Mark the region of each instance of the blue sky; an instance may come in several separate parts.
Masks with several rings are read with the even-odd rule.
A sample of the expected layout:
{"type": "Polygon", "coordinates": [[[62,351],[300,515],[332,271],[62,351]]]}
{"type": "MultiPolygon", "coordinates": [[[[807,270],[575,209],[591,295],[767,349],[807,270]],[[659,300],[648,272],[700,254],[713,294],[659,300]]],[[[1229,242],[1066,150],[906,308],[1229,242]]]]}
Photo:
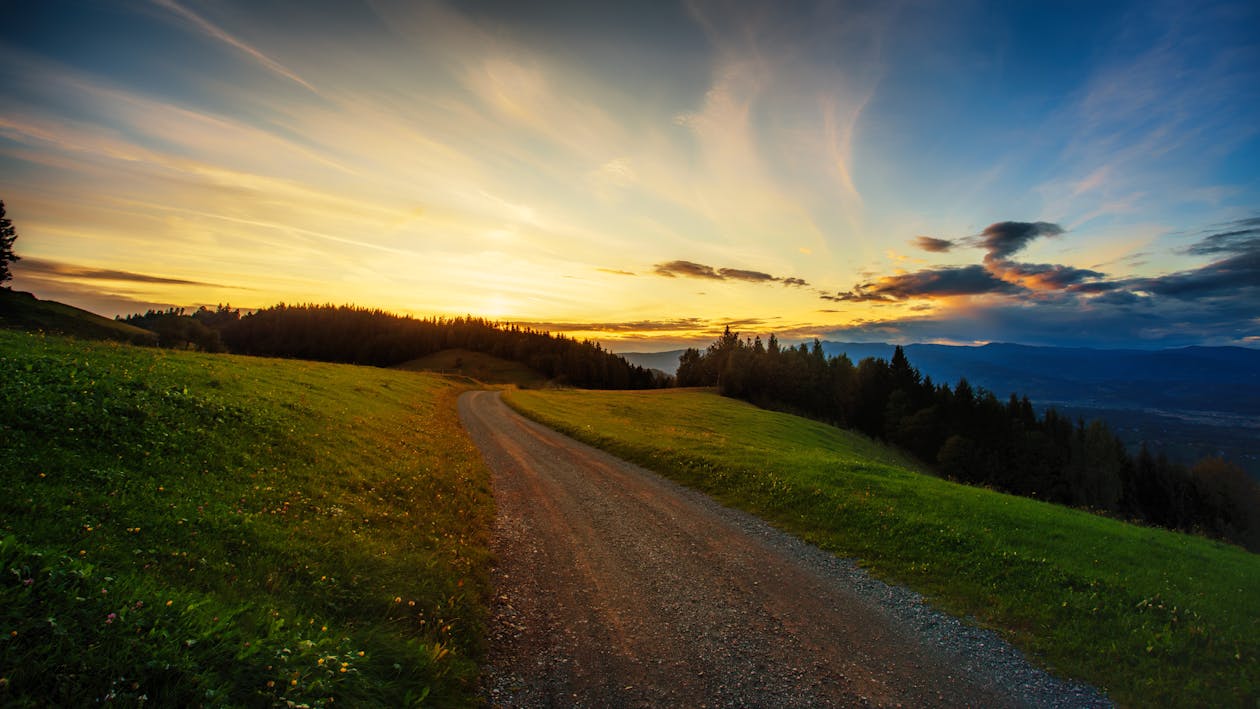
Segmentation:
{"type": "Polygon", "coordinates": [[[14,286],[111,315],[167,305],[351,302],[418,314],[482,314],[600,339],[616,349],[658,349],[707,340],[724,326],[793,338],[1156,347],[1194,344],[1260,345],[1260,10],[1255,3],[795,2],[787,3],[245,2],[157,0],[90,3],[51,1],[9,7],[0,38],[0,195],[20,232],[14,286]]]}

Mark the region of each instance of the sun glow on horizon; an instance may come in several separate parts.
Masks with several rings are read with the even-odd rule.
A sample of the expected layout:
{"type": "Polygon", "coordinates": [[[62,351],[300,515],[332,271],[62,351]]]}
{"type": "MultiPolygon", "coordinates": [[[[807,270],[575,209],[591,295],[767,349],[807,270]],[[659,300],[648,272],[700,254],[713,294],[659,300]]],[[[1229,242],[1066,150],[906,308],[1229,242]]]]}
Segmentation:
{"type": "MultiPolygon", "coordinates": [[[[756,8],[738,3],[531,9],[390,0],[352,7],[306,7],[297,15],[273,5],[176,0],[110,9],[53,1],[19,9],[0,34],[2,197],[20,234],[13,286],[109,315],[223,303],[251,309],[279,303],[349,303],[424,316],[469,314],[550,325],[576,336],[609,341],[701,341],[731,322],[752,333],[954,341],[1161,336],[1131,310],[1154,301],[1200,328],[1193,341],[1253,342],[1255,325],[1181,296],[1188,284],[1238,271],[1213,266],[1247,244],[1195,244],[1216,225],[1244,224],[1260,201],[1255,172],[1235,168],[1260,151],[1260,138],[1224,117],[1248,115],[1260,77],[1245,36],[1190,24],[1182,12],[1153,11],[1124,52],[1090,58],[1079,47],[1111,46],[1115,23],[1133,21],[1120,7],[1043,26],[1035,56],[1008,58],[974,30],[972,10],[936,6],[910,18],[891,7],[756,8]],[[1208,32],[1219,48],[1152,52],[1142,38],[1167,33],[1208,32]],[[995,246],[985,230],[1004,224],[1035,229],[995,246]],[[1091,334],[1069,322],[1081,311],[1108,319],[1091,334]],[[1029,113],[1053,86],[1063,105],[1029,113]],[[924,69],[926,55],[959,57],[957,63],[924,69]]],[[[1003,8],[984,24],[1017,45],[1024,29],[1019,8],[1003,8]]]]}

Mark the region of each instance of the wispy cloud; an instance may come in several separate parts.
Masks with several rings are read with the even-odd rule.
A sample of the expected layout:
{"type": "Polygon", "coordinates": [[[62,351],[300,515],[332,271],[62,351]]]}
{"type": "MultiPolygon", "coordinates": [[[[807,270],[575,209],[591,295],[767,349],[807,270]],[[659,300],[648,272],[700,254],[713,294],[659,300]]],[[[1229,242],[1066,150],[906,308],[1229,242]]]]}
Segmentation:
{"type": "Polygon", "coordinates": [[[803,279],[793,277],[785,278],[779,277],[763,272],[753,270],[729,268],[715,268],[708,265],[682,260],[676,260],[657,264],[653,268],[653,274],[670,278],[681,277],[715,280],[730,280],[757,283],[777,282],[787,286],[802,287],[809,286],[803,279]]]}
{"type": "Polygon", "coordinates": [[[917,236],[911,243],[918,248],[933,253],[945,253],[950,251],[955,246],[955,242],[951,240],[927,236],[917,236]]]}
{"type": "Polygon", "coordinates": [[[16,268],[24,273],[78,280],[98,280],[190,286],[211,286],[219,288],[234,287],[200,281],[175,278],[110,269],[85,267],[56,261],[29,257],[24,257],[16,268]]]}
{"type": "Polygon", "coordinates": [[[173,0],[150,0],[156,5],[171,11],[190,23],[205,35],[222,42],[238,50],[266,69],[295,83],[318,95],[320,92],[312,85],[294,72],[249,44],[241,40],[173,0]]]}

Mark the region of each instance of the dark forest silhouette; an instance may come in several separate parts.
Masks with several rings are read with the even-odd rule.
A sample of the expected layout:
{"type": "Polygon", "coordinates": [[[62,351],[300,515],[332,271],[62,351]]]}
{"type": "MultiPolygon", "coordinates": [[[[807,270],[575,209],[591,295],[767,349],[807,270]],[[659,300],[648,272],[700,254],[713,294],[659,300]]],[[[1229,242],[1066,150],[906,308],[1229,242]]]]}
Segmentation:
{"type": "Polygon", "coordinates": [[[184,310],[153,311],[127,317],[125,322],[158,332],[162,346],[195,348],[205,350],[387,367],[397,365],[444,349],[461,348],[519,362],[562,384],[595,389],[641,389],[669,385],[670,378],[632,364],[594,343],[473,317],[415,319],[379,310],[350,306],[282,304],[243,315],[229,307],[202,308],[188,316],[184,310]]]}
{"type": "Polygon", "coordinates": [[[904,448],[952,479],[1064,504],[1092,509],[1172,529],[1201,532],[1260,550],[1260,486],[1238,466],[1210,457],[1189,468],[1150,455],[1145,449],[1133,457],[1103,421],[1072,421],[1050,409],[1039,417],[1029,399],[1012,394],[1006,402],[962,379],[952,387],[921,376],[898,346],[891,361],[867,357],[855,365],[847,356],[826,357],[818,340],[811,346],[781,347],[773,334],[768,341],[742,339],[728,330],[704,351],[689,348],[682,356],[677,375],[678,386],[716,386],[723,395],[743,399],[760,406],[789,411],[860,431],[904,448]]]}

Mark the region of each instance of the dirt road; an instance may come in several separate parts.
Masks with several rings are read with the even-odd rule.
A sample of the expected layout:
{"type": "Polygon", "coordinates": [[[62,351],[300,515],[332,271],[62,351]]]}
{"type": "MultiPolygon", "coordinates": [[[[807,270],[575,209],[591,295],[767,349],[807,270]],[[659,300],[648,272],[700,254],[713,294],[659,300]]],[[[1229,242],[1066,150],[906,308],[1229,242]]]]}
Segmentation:
{"type": "Polygon", "coordinates": [[[460,416],[491,470],[497,506],[495,590],[485,697],[494,706],[532,707],[747,706],[1089,706],[1107,703],[1092,689],[1061,682],[1036,669],[994,635],[930,610],[914,593],[872,580],[854,565],[794,539],[745,514],[724,508],[702,495],[527,420],[511,411],[494,392],[469,392],[459,399],[460,416]]]}

